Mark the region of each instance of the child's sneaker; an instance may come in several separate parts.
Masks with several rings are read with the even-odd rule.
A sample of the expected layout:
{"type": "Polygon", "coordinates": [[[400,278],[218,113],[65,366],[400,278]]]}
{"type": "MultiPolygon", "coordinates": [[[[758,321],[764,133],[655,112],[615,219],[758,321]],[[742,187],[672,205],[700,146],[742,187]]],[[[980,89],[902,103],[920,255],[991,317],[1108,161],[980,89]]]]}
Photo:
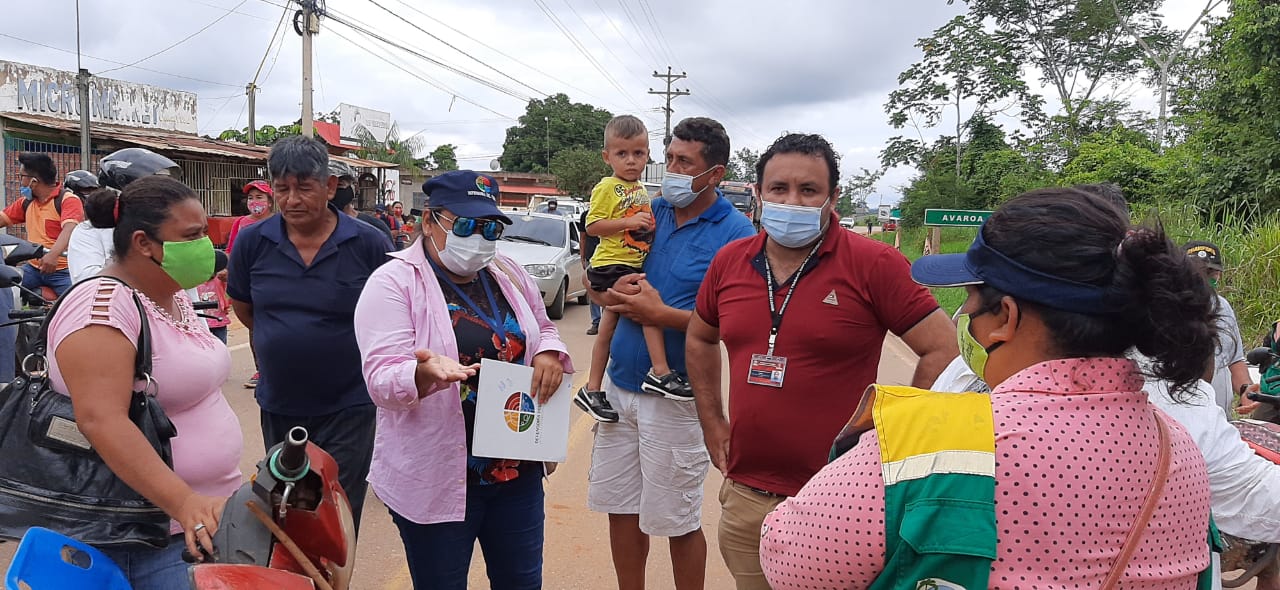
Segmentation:
{"type": "Polygon", "coordinates": [[[585,385],[574,395],[574,403],[582,410],[599,422],[610,423],[615,423],[619,421],[619,415],[612,407],[603,391],[589,391],[585,385]]]}
{"type": "Polygon", "coordinates": [[[683,376],[674,371],[660,377],[655,375],[651,369],[646,375],[642,384],[642,391],[659,395],[669,399],[680,401],[694,401],[694,395],[690,384],[683,376]]]}

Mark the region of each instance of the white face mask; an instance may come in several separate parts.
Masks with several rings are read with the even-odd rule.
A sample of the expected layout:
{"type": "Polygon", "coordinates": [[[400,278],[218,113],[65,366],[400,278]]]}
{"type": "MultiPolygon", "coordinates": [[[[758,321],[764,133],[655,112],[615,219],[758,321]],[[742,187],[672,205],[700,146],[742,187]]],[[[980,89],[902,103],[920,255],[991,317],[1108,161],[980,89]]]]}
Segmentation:
{"type": "Polygon", "coordinates": [[[451,232],[447,232],[444,248],[440,248],[431,237],[431,242],[439,254],[441,262],[446,269],[459,276],[469,276],[473,275],[486,266],[493,260],[496,254],[496,241],[485,240],[479,232],[465,238],[459,237],[451,232]]]}

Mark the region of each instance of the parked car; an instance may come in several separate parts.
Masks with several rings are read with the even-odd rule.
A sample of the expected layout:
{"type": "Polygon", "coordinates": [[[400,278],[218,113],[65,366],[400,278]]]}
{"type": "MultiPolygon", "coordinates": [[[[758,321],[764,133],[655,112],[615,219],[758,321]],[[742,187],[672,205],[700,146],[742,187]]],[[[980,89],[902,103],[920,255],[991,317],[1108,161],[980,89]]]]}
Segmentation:
{"type": "Polygon", "coordinates": [[[855,225],[855,220],[851,217],[845,217],[841,218],[839,222],[840,226],[846,229],[852,229],[855,225]]]}
{"type": "Polygon", "coordinates": [[[577,216],[573,216],[533,212],[522,215],[511,215],[512,224],[506,228],[498,244],[498,251],[520,263],[537,283],[547,309],[548,317],[555,319],[562,319],[567,300],[574,297],[579,304],[588,304],[588,296],[582,281],[584,273],[580,260],[580,238],[577,225],[577,216]]]}
{"type": "MultiPolygon", "coordinates": [[[[555,213],[576,219],[588,208],[588,204],[576,200],[566,199],[561,200],[557,200],[557,208],[555,213]]],[[[535,206],[532,212],[539,213],[550,213],[548,203],[544,202],[535,206]]]]}
{"type": "Polygon", "coordinates": [[[887,232],[892,231],[896,231],[898,221],[891,219],[884,221],[881,226],[882,227],[882,231],[887,232]]]}

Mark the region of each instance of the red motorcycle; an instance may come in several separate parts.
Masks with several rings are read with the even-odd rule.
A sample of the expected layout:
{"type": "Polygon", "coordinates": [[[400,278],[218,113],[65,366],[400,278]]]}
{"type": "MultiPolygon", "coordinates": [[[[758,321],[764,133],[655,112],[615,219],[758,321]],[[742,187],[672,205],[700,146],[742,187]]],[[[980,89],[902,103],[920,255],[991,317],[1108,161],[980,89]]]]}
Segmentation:
{"type": "MultiPolygon", "coordinates": [[[[348,498],[338,482],[338,467],[330,455],[309,441],[305,428],[294,427],[285,441],[273,447],[259,464],[257,473],[228,500],[213,540],[215,551],[190,568],[192,587],[197,590],[231,590],[271,588],[283,590],[345,590],[349,587],[356,549],[356,532],[348,498]]],[[[194,556],[184,555],[191,562],[194,556]]]]}

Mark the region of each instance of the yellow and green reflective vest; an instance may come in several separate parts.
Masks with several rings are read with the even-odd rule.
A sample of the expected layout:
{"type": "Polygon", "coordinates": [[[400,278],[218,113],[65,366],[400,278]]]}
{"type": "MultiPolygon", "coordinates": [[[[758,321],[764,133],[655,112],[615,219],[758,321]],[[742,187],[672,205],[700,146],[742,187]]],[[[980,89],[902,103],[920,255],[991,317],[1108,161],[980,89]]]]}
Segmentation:
{"type": "MultiPolygon", "coordinates": [[[[879,440],[885,500],[885,568],[867,590],[976,590],[988,588],[992,564],[996,556],[997,538],[995,496],[995,432],[989,393],[940,393],[902,386],[873,385],[832,448],[832,459],[853,447],[862,433],[874,427],[879,440]]],[[[1199,576],[1198,589],[1212,588],[1212,567],[1199,576]]],[[[1219,551],[1217,530],[1210,521],[1209,544],[1219,551]]]]}

